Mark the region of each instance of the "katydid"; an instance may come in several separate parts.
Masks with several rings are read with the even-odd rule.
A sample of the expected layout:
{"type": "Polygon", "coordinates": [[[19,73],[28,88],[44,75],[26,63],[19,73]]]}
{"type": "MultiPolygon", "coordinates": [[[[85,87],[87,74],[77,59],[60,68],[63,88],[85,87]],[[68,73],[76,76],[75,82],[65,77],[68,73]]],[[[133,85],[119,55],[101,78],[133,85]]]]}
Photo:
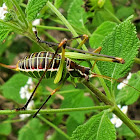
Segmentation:
{"type": "Polygon", "coordinates": [[[65,58],[65,56],[71,56],[71,58],[80,59],[84,59],[95,60],[95,61],[99,60],[104,61],[115,62],[123,64],[125,63],[124,59],[117,57],[116,57],[100,54],[101,48],[96,50],[93,52],[89,52],[77,49],[71,48],[67,46],[67,42],[68,42],[75,39],[85,37],[80,45],[81,46],[86,41],[88,37],[86,35],[80,36],[73,38],[70,40],[65,39],[60,42],[59,44],[51,42],[43,41],[38,37],[37,32],[36,30],[35,32],[36,38],[39,43],[44,43],[48,45],[50,47],[54,46],[58,46],[57,50],[53,53],[49,52],[41,52],[33,53],[30,55],[18,61],[16,65],[13,66],[11,65],[8,66],[0,63],[0,67],[1,66],[19,71],[31,77],[38,78],[40,78],[39,81],[26,104],[21,108],[17,108],[16,110],[25,110],[32,99],[35,92],[43,78],[48,78],[52,77],[56,75],[55,81],[53,82],[57,83],[61,81],[61,84],[54,90],[53,90],[49,96],[43,104],[34,115],[33,117],[35,117],[44,105],[50,98],[53,94],[61,88],[66,80],[69,76],[85,78],[87,80],[89,80],[89,77],[96,77],[97,75],[92,72],[88,67],[81,66],[76,63],[70,59],[69,58],[65,58]],[[65,48],[80,52],[82,53],[76,53],[79,54],[79,58],[73,51],[73,55],[69,52],[65,54],[65,48]],[[61,47],[62,49],[62,55],[58,54],[58,52],[61,47]],[[64,69],[64,65],[65,63],[66,71],[62,70],[64,69]],[[88,56],[84,58],[84,55],[88,56]],[[88,53],[88,55],[87,55],[84,53],[88,53]],[[97,56],[92,56],[95,55],[97,56]]]}

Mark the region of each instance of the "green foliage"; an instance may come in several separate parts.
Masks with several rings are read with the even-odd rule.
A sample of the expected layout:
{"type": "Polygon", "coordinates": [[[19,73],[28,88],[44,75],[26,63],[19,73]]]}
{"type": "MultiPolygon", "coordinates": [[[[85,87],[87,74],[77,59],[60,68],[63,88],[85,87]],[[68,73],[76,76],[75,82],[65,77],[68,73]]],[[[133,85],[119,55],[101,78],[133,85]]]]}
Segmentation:
{"type": "Polygon", "coordinates": [[[20,92],[21,87],[25,86],[26,83],[28,79],[28,77],[24,75],[20,74],[15,74],[11,79],[4,84],[1,88],[3,92],[3,96],[8,99],[10,99],[17,102],[18,103],[25,103],[25,100],[21,99],[19,92],[20,92]]]}
{"type": "MultiPolygon", "coordinates": [[[[82,89],[79,94],[79,91],[71,92],[67,93],[69,94],[64,95],[64,99],[61,105],[61,108],[69,108],[82,107],[86,107],[93,106],[93,103],[91,99],[87,97],[86,97],[83,95],[84,93],[82,89]]],[[[84,111],[80,111],[82,112],[73,112],[69,113],[72,118],[73,116],[73,120],[74,119],[79,123],[83,123],[83,122],[85,119],[85,113],[88,113],[84,111]]]]}
{"type": "Polygon", "coordinates": [[[95,28],[96,27],[103,23],[105,21],[115,21],[115,19],[116,18],[112,17],[113,12],[114,14],[114,8],[113,10],[112,4],[110,0],[106,0],[103,7],[99,9],[95,9],[95,13],[93,14],[95,14],[93,20],[95,28]]]}
{"type": "Polygon", "coordinates": [[[0,33],[0,41],[3,41],[8,35],[11,31],[10,27],[9,27],[4,24],[0,23],[0,30],[1,28],[0,33]]]}
{"type": "MultiPolygon", "coordinates": [[[[41,17],[41,25],[36,25],[39,35],[42,40],[59,42],[64,38],[71,39],[71,32],[74,37],[82,34],[86,34],[91,38],[85,44],[84,50],[94,51],[92,49],[100,46],[103,48],[101,54],[117,57],[121,57],[125,60],[125,64],[121,64],[108,62],[97,62],[97,66],[95,66],[93,70],[97,71],[97,74],[100,74],[118,79],[123,77],[130,71],[136,56],[138,53],[138,40],[135,27],[131,22],[132,18],[131,14],[134,15],[133,21],[137,28],[139,36],[140,27],[139,23],[137,23],[139,15],[133,12],[140,10],[139,1],[131,1],[128,6],[127,0],[122,1],[100,0],[90,0],[86,1],[80,0],[55,0],[54,5],[46,0],[29,0],[28,3],[24,0],[4,0],[6,3],[8,13],[4,19],[5,20],[0,20],[0,39],[1,43],[0,48],[0,63],[9,64],[15,64],[20,59],[33,52],[42,51],[41,47],[52,52],[57,49],[55,47],[52,49],[45,44],[37,42],[36,37],[33,31],[31,22],[41,17]],[[59,28],[57,27],[67,27],[68,29],[59,28]],[[60,8],[59,11],[54,6],[60,8]],[[47,31],[51,28],[51,32],[47,31]],[[56,38],[51,37],[52,34],[56,38]],[[58,31],[54,31],[55,28],[58,31]],[[99,72],[97,69],[98,66],[99,72]]],[[[137,90],[140,90],[139,86],[140,72],[138,72],[133,74],[127,86],[118,91],[116,88],[118,84],[106,80],[100,84],[97,78],[89,78],[90,82],[103,91],[103,87],[105,90],[105,94],[101,93],[101,96],[95,92],[96,96],[88,88],[84,87],[82,83],[83,78],[77,78],[69,77],[63,88],[59,91],[44,105],[44,109],[61,109],[53,112],[55,113],[42,114],[41,112],[37,119],[32,119],[31,116],[24,120],[16,118],[18,115],[10,117],[10,115],[4,116],[5,123],[0,123],[0,139],[7,139],[9,134],[16,137],[15,139],[44,139],[44,137],[50,140],[67,139],[70,137],[74,140],[78,139],[83,140],[91,139],[102,140],[108,140],[123,139],[124,136],[128,140],[135,138],[133,132],[138,135],[137,127],[125,115],[116,110],[115,111],[117,104],[126,105],[131,105],[138,100],[140,92],[137,90]],[[109,120],[110,112],[116,114],[132,130],[130,130],[123,126],[115,130],[114,126],[109,120]],[[101,111],[101,109],[105,109],[103,102],[110,105],[108,110],[101,111]],[[110,87],[110,93],[107,93],[106,86],[110,87]],[[96,110],[91,110],[92,106],[96,108],[96,110]],[[71,108],[72,112],[68,112],[68,108],[71,108]],[[115,135],[116,131],[118,135],[115,135]],[[84,109],[80,107],[85,107],[84,109]]],[[[15,107],[15,103],[22,104],[26,102],[21,98],[19,93],[21,88],[27,85],[28,77],[20,74],[15,74],[13,77],[14,72],[0,67],[0,88],[1,110],[7,111],[6,109],[15,107]]],[[[43,80],[39,86],[33,99],[35,108],[39,108],[48,96],[61,83],[53,84],[54,78],[43,80]]],[[[94,56],[77,52],[66,52],[64,57],[70,56],[77,64],[91,68],[93,63],[88,61],[95,60],[94,56]],[[81,58],[84,62],[79,61],[81,58]]],[[[68,41],[67,45],[75,48],[78,46],[76,42],[68,41]]],[[[39,79],[35,79],[31,87],[36,85],[39,79]]],[[[64,69],[67,73],[67,68],[62,66],[64,69]]],[[[3,2],[0,1],[1,6],[3,2]]],[[[98,59],[102,60],[99,56],[98,59]]],[[[15,111],[12,111],[11,114],[15,111]]],[[[61,79],[60,74],[59,77],[61,79]]]]}
{"type": "Polygon", "coordinates": [[[26,8],[27,20],[29,21],[33,21],[37,16],[37,15],[40,11],[46,4],[46,2],[49,0],[29,0],[29,1],[26,8]]]}
{"type": "Polygon", "coordinates": [[[119,103],[121,102],[122,104],[129,105],[134,103],[135,102],[136,102],[140,95],[140,85],[139,87],[140,83],[140,71],[136,72],[138,73],[132,74],[131,78],[128,83],[129,86],[126,85],[126,86],[122,88],[123,89],[119,91],[117,98],[117,102],[119,103]],[[136,89],[138,90],[135,90],[136,89]]]}
{"type": "Polygon", "coordinates": [[[46,130],[46,129],[41,123],[38,119],[31,119],[24,127],[23,126],[21,130],[20,128],[18,139],[21,140],[29,140],[33,139],[36,140],[40,139],[40,140],[44,139],[44,133],[46,130]]]}
{"type": "Polygon", "coordinates": [[[94,48],[99,48],[97,47],[101,46],[102,41],[108,34],[112,32],[112,31],[116,25],[116,23],[114,22],[107,21],[105,22],[104,22],[99,26],[98,27],[93,33],[90,38],[89,41],[91,47],[94,48]]]}
{"type": "Polygon", "coordinates": [[[88,32],[85,26],[85,24],[87,21],[87,16],[88,16],[86,12],[85,14],[84,8],[80,7],[84,4],[83,3],[81,0],[73,0],[73,1],[70,6],[68,10],[68,20],[71,24],[74,28],[75,27],[76,30],[81,33],[85,33],[88,34],[88,32]]]}
{"type": "Polygon", "coordinates": [[[103,112],[99,113],[100,114],[94,116],[88,120],[85,124],[78,126],[76,130],[73,132],[72,137],[71,139],[74,140],[79,140],[77,139],[84,140],[88,140],[86,139],[91,140],[95,139],[98,140],[115,140],[116,138],[115,133],[115,129],[113,125],[108,118],[108,116],[107,112],[103,112]]]}
{"type": "Polygon", "coordinates": [[[56,8],[60,8],[60,7],[63,3],[64,0],[55,0],[55,3],[54,4],[56,8]]]}
{"type": "MultiPolygon", "coordinates": [[[[122,58],[125,60],[125,64],[110,63],[106,62],[99,62],[97,63],[100,70],[102,74],[107,76],[112,77],[116,79],[120,78],[126,75],[126,74],[130,69],[131,68],[134,61],[135,56],[137,55],[139,46],[138,45],[138,40],[135,29],[134,25],[129,21],[131,20],[126,20],[116,27],[113,32],[106,37],[105,38],[102,43],[102,49],[101,53],[122,58]]],[[[111,82],[110,84],[112,84],[111,82]]]]}
{"type": "Polygon", "coordinates": [[[120,7],[117,12],[116,15],[119,19],[125,19],[130,16],[134,13],[134,9],[131,7],[126,7],[122,6],[124,7],[120,7]]]}
{"type": "Polygon", "coordinates": [[[123,135],[126,139],[129,138],[133,140],[134,138],[135,140],[135,135],[124,123],[118,130],[120,136],[122,136],[123,135]]]}
{"type": "Polygon", "coordinates": [[[11,123],[0,123],[0,128],[1,132],[0,130],[0,135],[9,135],[10,134],[12,130],[11,123]]]}

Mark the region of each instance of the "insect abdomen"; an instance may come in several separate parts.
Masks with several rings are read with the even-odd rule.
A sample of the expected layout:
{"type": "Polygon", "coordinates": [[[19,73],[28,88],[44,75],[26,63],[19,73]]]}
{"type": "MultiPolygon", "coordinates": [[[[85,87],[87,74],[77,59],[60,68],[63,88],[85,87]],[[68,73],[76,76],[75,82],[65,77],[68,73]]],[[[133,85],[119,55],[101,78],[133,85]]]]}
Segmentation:
{"type": "MultiPolygon", "coordinates": [[[[29,75],[35,78],[40,78],[50,62],[54,54],[49,52],[40,52],[36,53],[32,53],[31,55],[27,56],[23,59],[18,62],[18,68],[21,72],[27,74],[25,75],[29,75]]],[[[53,62],[47,72],[45,77],[47,78],[51,77],[55,74],[58,69],[60,63],[61,57],[60,55],[56,55],[56,56],[53,61],[53,62]]]]}

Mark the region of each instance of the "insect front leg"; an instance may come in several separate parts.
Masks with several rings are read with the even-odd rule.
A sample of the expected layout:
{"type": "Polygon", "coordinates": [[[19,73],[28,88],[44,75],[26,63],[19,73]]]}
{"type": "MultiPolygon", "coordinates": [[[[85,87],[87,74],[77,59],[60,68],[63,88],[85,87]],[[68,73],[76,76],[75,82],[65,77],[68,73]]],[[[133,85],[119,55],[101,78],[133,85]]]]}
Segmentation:
{"type": "Polygon", "coordinates": [[[59,90],[61,89],[64,84],[65,80],[55,89],[54,89],[45,101],[37,111],[33,116],[34,119],[36,116],[42,108],[48,101],[52,96],[53,95],[59,90]]]}

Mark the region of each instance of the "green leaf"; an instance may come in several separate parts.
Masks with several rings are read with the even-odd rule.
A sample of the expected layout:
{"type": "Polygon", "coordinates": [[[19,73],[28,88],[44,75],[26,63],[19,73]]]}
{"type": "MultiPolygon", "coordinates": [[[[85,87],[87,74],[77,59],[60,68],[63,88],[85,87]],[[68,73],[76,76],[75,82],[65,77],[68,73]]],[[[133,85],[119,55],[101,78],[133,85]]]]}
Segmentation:
{"type": "Polygon", "coordinates": [[[116,23],[114,22],[107,21],[105,22],[104,22],[99,26],[98,27],[93,33],[90,38],[89,41],[91,49],[92,48],[99,48],[97,47],[101,46],[102,41],[108,34],[112,32],[112,31],[116,25],[116,23]]]}
{"type": "Polygon", "coordinates": [[[54,6],[58,9],[59,7],[60,9],[61,4],[62,6],[63,0],[55,0],[54,6]]]}
{"type": "Polygon", "coordinates": [[[67,120],[66,125],[67,129],[67,133],[70,137],[72,134],[72,133],[77,127],[78,125],[79,127],[80,123],[78,123],[77,119],[75,120],[71,115],[67,120]]]}
{"type": "MultiPolygon", "coordinates": [[[[112,63],[106,62],[98,62],[98,68],[99,68],[102,75],[104,75],[115,78],[116,79],[120,78],[126,75],[126,74],[130,69],[138,52],[138,47],[139,49],[138,43],[138,39],[136,34],[136,30],[134,26],[130,21],[131,20],[127,20],[123,22],[114,29],[114,31],[105,38],[102,43],[102,49],[101,53],[104,54],[108,55],[122,58],[125,60],[125,64],[112,63]]],[[[109,84],[112,85],[112,83],[108,81],[107,83],[111,83],[109,84]]]]}
{"type": "Polygon", "coordinates": [[[0,6],[1,8],[3,4],[3,0],[1,0],[0,2],[0,6]]]}
{"type": "Polygon", "coordinates": [[[30,139],[37,140],[43,140],[44,138],[44,136],[46,129],[41,123],[38,119],[34,118],[35,119],[30,120],[25,126],[20,129],[19,133],[18,140],[32,140],[30,139]]]}
{"type": "Polygon", "coordinates": [[[131,86],[127,86],[127,85],[120,90],[117,96],[117,102],[120,103],[127,105],[134,104],[132,103],[136,102],[140,95],[140,75],[140,71],[136,72],[138,73],[132,74],[131,78],[128,83],[128,85],[129,85],[131,86]],[[136,88],[137,90],[135,90],[136,88]],[[139,91],[137,91],[138,89],[139,91]]]}
{"type": "Polygon", "coordinates": [[[0,123],[0,135],[9,135],[11,132],[12,128],[10,123],[0,123]]]}
{"type": "Polygon", "coordinates": [[[98,26],[105,21],[117,21],[113,19],[115,18],[110,15],[111,12],[113,15],[114,11],[114,8],[113,10],[112,4],[110,0],[106,0],[104,5],[103,8],[97,9],[95,12],[94,19],[93,17],[94,26],[98,26]]]}
{"type": "Polygon", "coordinates": [[[85,24],[87,21],[87,14],[84,10],[84,8],[82,8],[83,2],[82,0],[73,0],[73,3],[72,1],[70,8],[69,6],[68,15],[68,20],[73,27],[75,27],[75,29],[79,32],[83,34],[88,34],[88,32],[85,26],[85,24]]]}
{"type": "Polygon", "coordinates": [[[55,132],[46,140],[66,140],[66,137],[61,134],[60,133],[56,131],[57,132],[55,132]]]}
{"type": "Polygon", "coordinates": [[[135,12],[133,7],[125,7],[123,6],[121,7],[117,10],[116,15],[119,19],[125,19],[135,13],[135,12]]]}
{"type": "Polygon", "coordinates": [[[8,8],[8,10],[13,8],[13,2],[12,4],[11,0],[4,0],[5,3],[8,8]]]}
{"type": "Polygon", "coordinates": [[[21,88],[21,87],[25,86],[26,83],[28,79],[28,77],[22,74],[15,74],[12,78],[5,83],[1,88],[3,92],[3,95],[5,98],[13,100],[19,103],[23,103],[26,101],[22,99],[21,98],[19,92],[21,88]]]}
{"type": "Polygon", "coordinates": [[[48,0],[29,0],[26,8],[27,20],[29,21],[33,21],[37,16],[37,15],[40,11],[46,4],[48,0]]]}
{"type": "Polygon", "coordinates": [[[2,42],[8,35],[11,31],[12,31],[10,27],[7,26],[2,23],[0,23],[0,41],[2,42]]]}
{"type": "MultiPolygon", "coordinates": [[[[93,102],[89,97],[85,97],[84,94],[84,90],[79,91],[81,92],[77,91],[71,92],[64,95],[64,99],[61,105],[61,108],[73,108],[82,107],[86,107],[93,106],[93,102]]],[[[85,114],[90,111],[79,111],[81,112],[77,111],[79,112],[71,112],[69,113],[71,117],[72,117],[76,120],[77,120],[78,123],[83,123],[85,119],[85,114]]]]}
{"type": "Polygon", "coordinates": [[[116,138],[115,130],[114,126],[110,121],[108,117],[108,115],[106,111],[100,113],[99,114],[94,116],[84,124],[77,127],[75,131],[73,132],[72,136],[72,140],[94,140],[92,139],[101,140],[115,140],[116,138]]]}

